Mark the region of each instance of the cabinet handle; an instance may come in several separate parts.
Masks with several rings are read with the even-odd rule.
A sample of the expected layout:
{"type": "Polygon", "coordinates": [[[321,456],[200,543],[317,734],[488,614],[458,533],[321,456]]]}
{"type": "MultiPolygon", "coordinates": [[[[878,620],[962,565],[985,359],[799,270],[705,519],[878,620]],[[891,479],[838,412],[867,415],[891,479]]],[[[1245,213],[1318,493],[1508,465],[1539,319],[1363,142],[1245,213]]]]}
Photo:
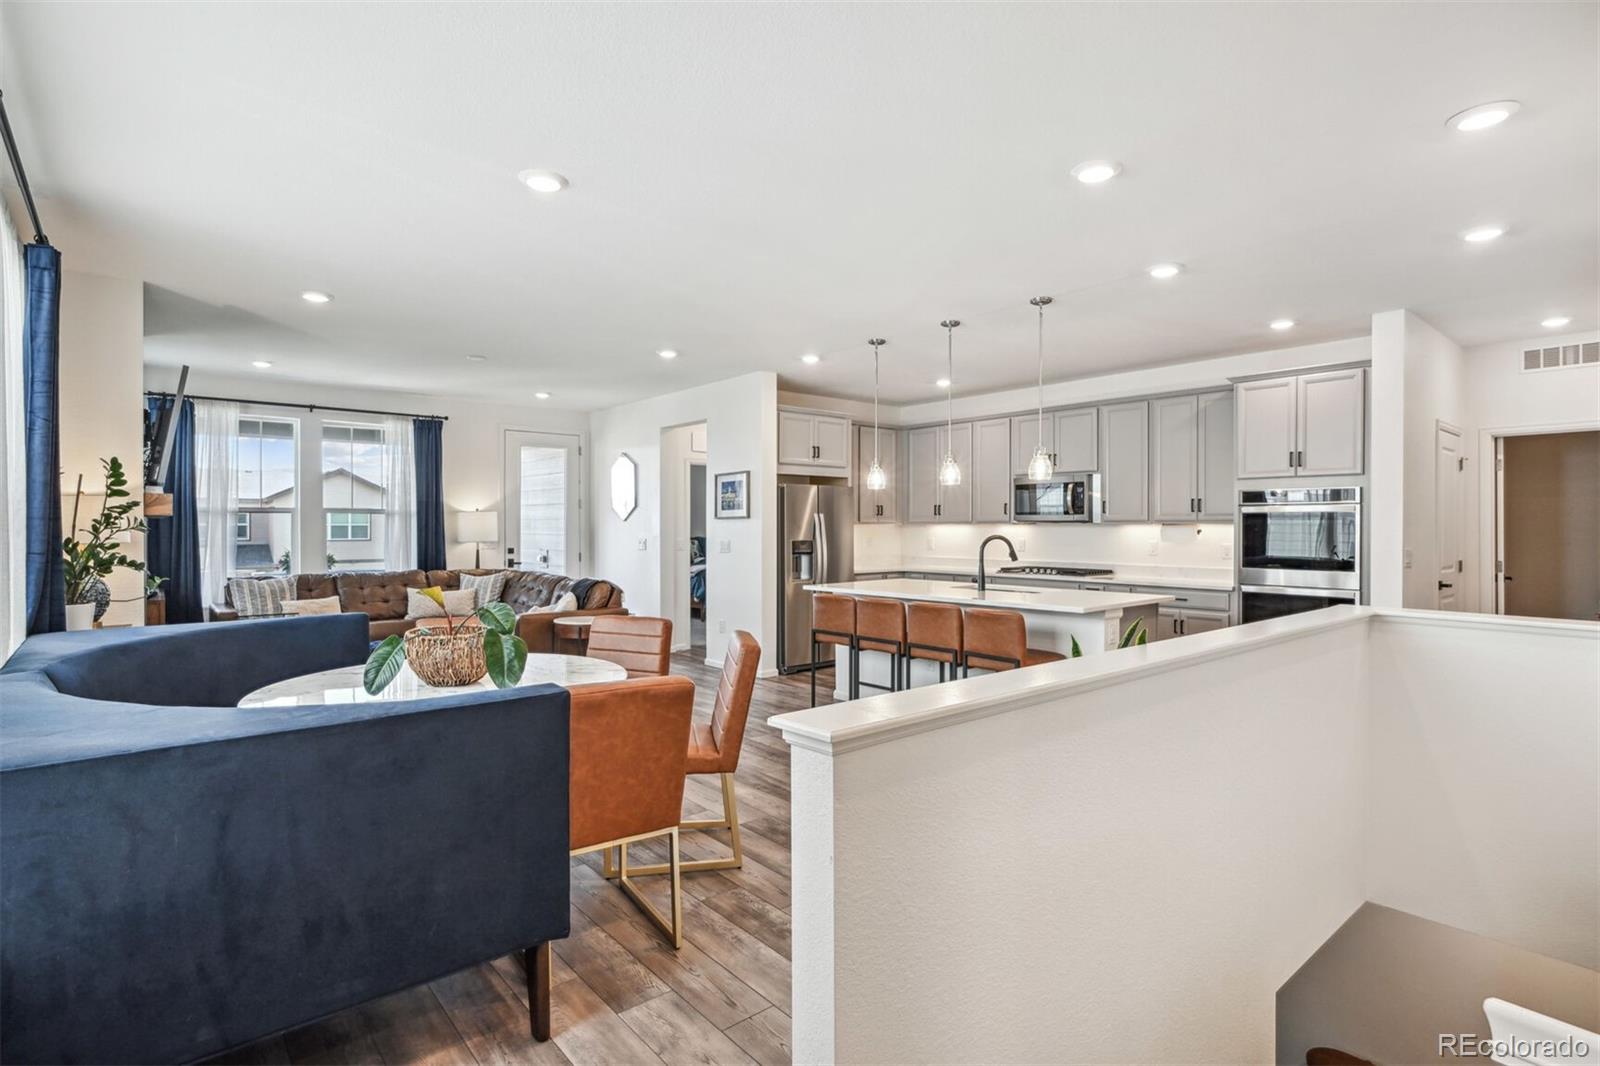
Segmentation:
{"type": "Polygon", "coordinates": [[[1197,496],[1196,501],[1196,512],[1199,513],[1203,512],[1203,498],[1197,496]]]}
{"type": "Polygon", "coordinates": [[[1291,469],[1295,467],[1295,452],[1292,448],[1289,452],[1288,460],[1288,464],[1291,468],[1291,469]]]}
{"type": "Polygon", "coordinates": [[[1003,514],[1009,516],[1009,503],[1003,503],[1003,514]]]}
{"type": "Polygon", "coordinates": [[[1304,454],[1302,449],[1296,453],[1297,459],[1296,466],[1300,468],[1304,468],[1304,454]]]}

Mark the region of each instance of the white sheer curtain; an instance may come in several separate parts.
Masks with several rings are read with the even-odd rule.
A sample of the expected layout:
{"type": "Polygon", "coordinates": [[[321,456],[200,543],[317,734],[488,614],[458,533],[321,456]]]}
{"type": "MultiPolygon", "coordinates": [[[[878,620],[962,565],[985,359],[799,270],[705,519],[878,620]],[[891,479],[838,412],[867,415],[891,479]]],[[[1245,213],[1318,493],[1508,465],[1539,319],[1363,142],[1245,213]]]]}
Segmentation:
{"type": "Polygon", "coordinates": [[[0,662],[7,658],[26,635],[25,587],[26,583],[26,478],[23,385],[23,352],[26,281],[21,245],[5,207],[0,202],[0,424],[0,529],[0,592],[5,600],[0,618],[0,662]]]}
{"type": "Polygon", "coordinates": [[[391,570],[414,569],[417,564],[416,535],[417,518],[416,503],[416,471],[413,424],[411,418],[387,417],[383,425],[385,489],[385,567],[391,570]]]}
{"type": "Polygon", "coordinates": [[[236,462],[240,405],[230,402],[195,400],[195,471],[203,598],[204,606],[221,605],[235,549],[237,516],[239,508],[236,462]]]}

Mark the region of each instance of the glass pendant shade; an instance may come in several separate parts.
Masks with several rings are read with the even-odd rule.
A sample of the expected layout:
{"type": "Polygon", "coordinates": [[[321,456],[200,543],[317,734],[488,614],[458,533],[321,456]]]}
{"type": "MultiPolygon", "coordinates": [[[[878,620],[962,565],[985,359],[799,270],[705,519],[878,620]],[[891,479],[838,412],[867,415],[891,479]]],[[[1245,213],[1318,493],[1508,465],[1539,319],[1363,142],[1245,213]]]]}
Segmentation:
{"type": "Polygon", "coordinates": [[[887,488],[887,475],[876,458],[874,458],[866,474],[866,488],[872,491],[880,491],[887,488]]]}
{"type": "Polygon", "coordinates": [[[1041,444],[1036,450],[1030,460],[1027,470],[1027,475],[1030,480],[1043,482],[1050,479],[1054,472],[1053,464],[1049,454],[1041,444]]]}
{"type": "Polygon", "coordinates": [[[942,486],[951,487],[960,485],[962,481],[962,474],[959,466],[952,453],[947,452],[940,467],[939,474],[939,481],[942,486]]]}

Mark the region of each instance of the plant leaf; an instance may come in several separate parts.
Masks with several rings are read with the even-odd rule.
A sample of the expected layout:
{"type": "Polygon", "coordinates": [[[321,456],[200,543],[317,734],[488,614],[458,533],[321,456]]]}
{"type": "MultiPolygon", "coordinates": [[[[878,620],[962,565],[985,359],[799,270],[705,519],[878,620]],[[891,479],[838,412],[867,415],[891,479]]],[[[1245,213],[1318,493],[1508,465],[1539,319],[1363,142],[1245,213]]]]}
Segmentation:
{"type": "Polygon", "coordinates": [[[442,589],[438,587],[427,587],[420,590],[420,593],[432,600],[443,610],[445,610],[445,604],[442,589]]]}
{"type": "Polygon", "coordinates": [[[1126,648],[1136,644],[1141,644],[1145,643],[1144,619],[1136,617],[1124,633],[1119,643],[1118,648],[1126,648]]]}
{"type": "Polygon", "coordinates": [[[478,608],[475,614],[485,627],[500,635],[511,635],[515,633],[516,617],[510,606],[502,602],[494,602],[478,608]]]}
{"type": "Polygon", "coordinates": [[[397,675],[405,661],[405,652],[402,638],[397,635],[391,635],[383,640],[369,656],[363,674],[363,685],[368,695],[375,695],[382,691],[397,675]]]}
{"type": "Polygon", "coordinates": [[[1083,653],[1078,641],[1075,636],[1071,636],[1070,658],[1075,658],[1082,657],[1083,653]]]}
{"type": "Polygon", "coordinates": [[[486,640],[494,640],[500,645],[503,665],[502,677],[496,681],[497,687],[511,687],[517,684],[523,674],[527,657],[527,647],[522,639],[514,635],[486,635],[486,640]]]}

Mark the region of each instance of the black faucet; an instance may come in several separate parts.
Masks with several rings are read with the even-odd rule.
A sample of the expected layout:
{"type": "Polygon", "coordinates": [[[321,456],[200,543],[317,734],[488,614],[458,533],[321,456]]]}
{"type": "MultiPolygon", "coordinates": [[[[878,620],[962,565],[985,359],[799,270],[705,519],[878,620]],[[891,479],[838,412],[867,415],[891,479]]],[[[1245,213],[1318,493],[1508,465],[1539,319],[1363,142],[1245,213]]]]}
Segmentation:
{"type": "Polygon", "coordinates": [[[1011,562],[1017,562],[1018,558],[1013,544],[1006,536],[998,535],[991,535],[984,539],[980,545],[978,556],[977,590],[981,595],[986,589],[986,576],[984,566],[984,557],[987,546],[994,541],[1000,541],[1006,546],[1011,562]]]}

